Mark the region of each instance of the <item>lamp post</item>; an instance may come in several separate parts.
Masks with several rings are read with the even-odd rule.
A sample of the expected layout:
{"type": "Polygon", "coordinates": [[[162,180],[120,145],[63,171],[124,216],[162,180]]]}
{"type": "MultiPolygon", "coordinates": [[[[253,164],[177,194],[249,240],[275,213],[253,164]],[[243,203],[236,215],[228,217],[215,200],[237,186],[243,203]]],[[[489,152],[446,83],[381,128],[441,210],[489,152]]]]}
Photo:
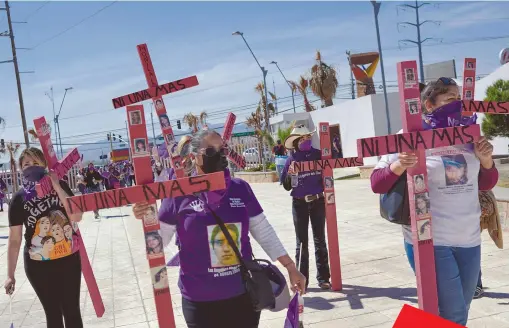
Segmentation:
{"type": "Polygon", "coordinates": [[[293,108],[295,114],[296,112],[295,104],[294,93],[294,89],[290,83],[286,78],[282,71],[278,65],[279,64],[275,61],[273,61],[269,64],[275,64],[278,69],[286,82],[290,88],[291,90],[292,96],[293,108]]]}
{"type": "Polygon", "coordinates": [[[384,69],[382,50],[381,43],[379,27],[378,19],[378,15],[380,8],[381,4],[374,0],[371,1],[374,9],[375,22],[377,37],[378,47],[380,58],[381,70],[383,85],[386,114],[387,124],[388,133],[391,134],[391,129],[389,109],[386,84],[384,69]]]}
{"type": "Polygon", "coordinates": [[[60,150],[60,155],[62,159],[63,157],[63,153],[62,142],[60,132],[59,120],[59,116],[61,112],[66,95],[67,91],[74,89],[71,87],[67,88],[65,88],[64,96],[63,97],[59,110],[58,114],[55,117],[55,124],[57,127],[58,131],[58,135],[60,150]]]}
{"type": "Polygon", "coordinates": [[[266,118],[267,118],[265,123],[266,129],[270,132],[269,118],[270,118],[268,110],[268,97],[267,99],[268,94],[267,91],[266,76],[268,72],[263,66],[261,66],[258,60],[247,42],[242,32],[237,31],[231,34],[234,35],[238,35],[242,37],[242,38],[252,55],[262,72],[263,76],[264,85],[265,93],[264,98],[266,106],[265,111],[266,118]]]}

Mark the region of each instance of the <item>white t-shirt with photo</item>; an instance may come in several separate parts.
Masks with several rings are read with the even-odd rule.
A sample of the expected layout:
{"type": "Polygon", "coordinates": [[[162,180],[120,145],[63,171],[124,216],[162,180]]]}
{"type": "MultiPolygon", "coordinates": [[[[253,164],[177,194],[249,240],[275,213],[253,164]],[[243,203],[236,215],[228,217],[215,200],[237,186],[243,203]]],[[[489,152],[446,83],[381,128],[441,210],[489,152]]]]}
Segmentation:
{"type": "MultiPolygon", "coordinates": [[[[480,163],[473,150],[473,144],[468,145],[452,146],[435,149],[426,150],[426,164],[428,176],[428,186],[431,205],[432,227],[432,237],[436,246],[474,247],[481,244],[480,227],[481,210],[478,193],[478,178],[480,167],[480,163]]],[[[375,169],[387,167],[398,159],[398,154],[383,155],[375,169]]],[[[410,226],[403,226],[403,233],[406,242],[412,244],[412,235],[410,226]]]]}

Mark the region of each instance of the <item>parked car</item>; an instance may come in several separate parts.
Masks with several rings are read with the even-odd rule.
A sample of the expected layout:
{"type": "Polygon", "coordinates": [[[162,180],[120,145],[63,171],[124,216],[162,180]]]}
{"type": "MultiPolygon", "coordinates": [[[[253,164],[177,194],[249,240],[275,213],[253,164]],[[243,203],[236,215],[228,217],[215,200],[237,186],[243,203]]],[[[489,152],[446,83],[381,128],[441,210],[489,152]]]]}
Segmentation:
{"type": "MultiPolygon", "coordinates": [[[[263,164],[260,161],[259,151],[258,148],[252,147],[254,148],[249,148],[244,151],[243,155],[247,163],[256,163],[263,164]]],[[[271,153],[267,150],[265,150],[264,153],[264,157],[265,161],[270,161],[272,156],[271,157],[271,153]]]]}

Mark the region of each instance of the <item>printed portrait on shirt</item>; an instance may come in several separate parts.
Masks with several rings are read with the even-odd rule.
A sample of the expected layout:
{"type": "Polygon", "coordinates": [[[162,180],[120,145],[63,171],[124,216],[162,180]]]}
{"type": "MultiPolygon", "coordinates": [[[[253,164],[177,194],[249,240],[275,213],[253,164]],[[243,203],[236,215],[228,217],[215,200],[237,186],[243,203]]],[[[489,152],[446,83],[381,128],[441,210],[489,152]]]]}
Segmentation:
{"type": "Polygon", "coordinates": [[[44,261],[57,259],[72,254],[74,241],[73,228],[62,211],[57,210],[50,212],[49,216],[41,217],[37,222],[31,242],[31,246],[29,252],[30,258],[34,260],[44,261]]]}
{"type": "Polygon", "coordinates": [[[427,240],[431,239],[431,223],[430,219],[423,219],[425,220],[421,220],[417,221],[418,236],[418,240],[421,241],[427,240]]]}
{"type": "Polygon", "coordinates": [[[147,256],[152,259],[153,258],[158,258],[164,256],[164,246],[162,238],[158,231],[151,231],[145,233],[146,248],[147,256]]]}
{"type": "Polygon", "coordinates": [[[456,185],[463,185],[467,184],[468,180],[468,175],[467,177],[468,169],[466,160],[463,154],[459,154],[455,155],[446,155],[441,157],[444,165],[445,173],[445,180],[447,186],[456,185]]]}
{"type": "Polygon", "coordinates": [[[420,193],[426,190],[426,187],[423,174],[418,174],[420,175],[416,175],[413,177],[414,183],[414,192],[416,193],[420,193]]]}
{"type": "Polygon", "coordinates": [[[414,198],[415,200],[415,211],[417,216],[426,216],[430,214],[430,202],[428,193],[423,193],[419,194],[415,194],[414,198]]]}
{"type": "Polygon", "coordinates": [[[166,266],[157,266],[159,267],[154,267],[150,269],[151,273],[152,281],[154,289],[163,289],[168,288],[169,285],[168,280],[168,276],[166,266]]]}
{"type": "MultiPolygon", "coordinates": [[[[219,225],[211,225],[207,227],[208,233],[208,238],[211,262],[211,267],[226,267],[240,264],[234,250],[229,243],[222,231],[219,225]]],[[[229,223],[225,225],[240,253],[241,252],[240,237],[241,239],[242,225],[239,223],[229,223]]]]}
{"type": "Polygon", "coordinates": [[[132,111],[129,113],[130,121],[130,125],[138,125],[142,124],[141,113],[141,111],[137,110],[139,111],[132,111]]]}

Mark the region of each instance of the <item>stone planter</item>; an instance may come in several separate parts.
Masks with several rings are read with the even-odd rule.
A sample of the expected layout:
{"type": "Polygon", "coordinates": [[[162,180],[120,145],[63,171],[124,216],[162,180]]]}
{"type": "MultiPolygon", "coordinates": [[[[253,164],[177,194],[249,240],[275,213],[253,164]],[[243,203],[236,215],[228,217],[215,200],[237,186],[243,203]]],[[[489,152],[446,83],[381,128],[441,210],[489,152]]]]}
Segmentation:
{"type": "Polygon", "coordinates": [[[279,181],[278,176],[276,171],[270,171],[266,172],[236,172],[234,173],[234,177],[239,178],[249,183],[271,183],[279,181]]]}

